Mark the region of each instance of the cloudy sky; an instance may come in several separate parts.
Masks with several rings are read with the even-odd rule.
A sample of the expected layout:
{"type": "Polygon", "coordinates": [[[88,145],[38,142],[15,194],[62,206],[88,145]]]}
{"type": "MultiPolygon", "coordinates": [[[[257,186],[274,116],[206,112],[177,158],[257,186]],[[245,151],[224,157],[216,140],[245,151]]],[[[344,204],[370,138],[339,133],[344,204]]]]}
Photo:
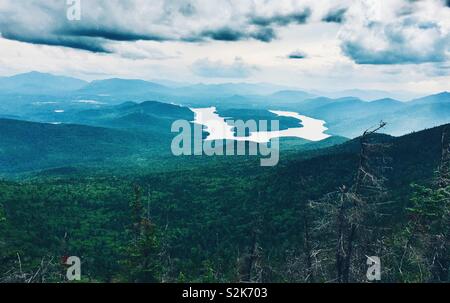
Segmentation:
{"type": "Polygon", "coordinates": [[[173,81],[214,83],[225,82],[265,82],[286,85],[306,89],[337,90],[357,88],[364,89],[399,90],[428,93],[450,89],[450,0],[310,0],[81,0],[81,20],[69,20],[72,5],[67,4],[77,0],[0,0],[0,77],[33,70],[79,77],[87,80],[114,77],[150,79],[165,79],[173,81]]]}

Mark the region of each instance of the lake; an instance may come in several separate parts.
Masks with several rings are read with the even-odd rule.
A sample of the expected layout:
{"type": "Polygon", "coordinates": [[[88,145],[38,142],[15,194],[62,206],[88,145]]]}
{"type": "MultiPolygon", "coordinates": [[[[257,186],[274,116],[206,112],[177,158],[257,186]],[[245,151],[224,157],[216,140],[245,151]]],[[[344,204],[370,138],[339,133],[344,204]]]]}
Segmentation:
{"type": "Polygon", "coordinates": [[[275,138],[290,137],[295,137],[313,141],[321,141],[331,136],[324,132],[329,129],[325,126],[326,122],[324,121],[305,116],[295,112],[271,110],[268,111],[280,117],[291,117],[299,120],[299,127],[276,131],[264,131],[252,132],[249,136],[243,137],[236,137],[234,134],[234,127],[226,123],[225,119],[230,119],[227,117],[221,117],[217,112],[216,107],[209,107],[207,108],[189,108],[194,112],[195,116],[194,123],[202,125],[209,134],[206,140],[222,140],[249,141],[261,143],[265,143],[275,138]]]}

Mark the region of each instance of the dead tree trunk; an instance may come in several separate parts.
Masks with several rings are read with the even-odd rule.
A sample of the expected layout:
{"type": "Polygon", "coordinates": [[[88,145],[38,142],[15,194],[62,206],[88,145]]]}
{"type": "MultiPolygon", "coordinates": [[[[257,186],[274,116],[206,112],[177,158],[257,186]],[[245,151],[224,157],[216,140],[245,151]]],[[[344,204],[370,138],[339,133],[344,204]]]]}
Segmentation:
{"type": "Polygon", "coordinates": [[[312,242],[311,229],[309,215],[309,209],[305,207],[303,217],[304,240],[305,262],[306,269],[305,272],[305,282],[309,282],[314,283],[315,281],[315,274],[313,264],[313,253],[312,242]]]}
{"type": "MultiPolygon", "coordinates": [[[[374,134],[387,124],[382,122],[372,130],[366,130],[360,138],[359,162],[353,184],[349,187],[343,185],[335,192],[326,195],[316,203],[313,203],[319,211],[320,220],[316,224],[316,232],[320,238],[330,237],[335,239],[334,249],[324,247],[323,251],[334,251],[334,266],[336,276],[330,280],[344,283],[355,281],[361,281],[365,279],[365,256],[374,251],[372,247],[376,240],[376,224],[372,224],[374,219],[377,215],[377,205],[384,200],[386,192],[384,185],[386,179],[384,175],[388,168],[389,158],[384,155],[389,144],[383,143],[374,134]]],[[[322,256],[322,259],[333,259],[329,258],[322,256]]]]}
{"type": "Polygon", "coordinates": [[[251,248],[249,248],[248,252],[241,256],[238,261],[239,281],[244,282],[251,283],[249,282],[257,283],[262,282],[261,252],[261,248],[258,243],[258,237],[255,232],[253,239],[253,244],[251,248]]]}

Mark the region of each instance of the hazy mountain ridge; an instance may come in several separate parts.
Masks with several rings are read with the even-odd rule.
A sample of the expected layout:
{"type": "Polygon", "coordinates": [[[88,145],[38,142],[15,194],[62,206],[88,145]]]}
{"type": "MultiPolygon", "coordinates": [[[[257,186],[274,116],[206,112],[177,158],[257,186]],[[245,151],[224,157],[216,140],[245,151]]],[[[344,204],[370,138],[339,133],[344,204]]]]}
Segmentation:
{"type": "Polygon", "coordinates": [[[0,77],[0,94],[57,94],[65,92],[74,91],[82,88],[88,84],[88,82],[75,78],[62,76],[56,76],[48,73],[30,72],[31,73],[20,74],[9,77],[0,77]]]}
{"type": "MultiPolygon", "coordinates": [[[[149,100],[157,100],[161,102],[181,104],[185,106],[200,107],[217,106],[220,111],[243,109],[248,111],[244,118],[251,118],[251,109],[255,110],[256,119],[261,116],[261,110],[282,110],[293,111],[326,121],[330,134],[348,137],[355,137],[365,129],[384,119],[388,124],[386,131],[391,134],[400,135],[450,122],[450,93],[443,92],[405,102],[386,97],[368,102],[356,97],[329,98],[312,93],[270,85],[238,83],[212,84],[200,84],[185,86],[168,86],[143,80],[114,78],[89,82],[67,77],[33,72],[6,78],[0,78],[0,87],[10,87],[0,93],[0,108],[3,117],[42,122],[62,122],[85,123],[92,125],[114,126],[134,122],[140,128],[146,123],[157,125],[160,117],[147,117],[153,113],[143,110],[139,116],[136,112],[137,108],[130,107],[130,116],[107,116],[106,112],[111,110],[108,106],[121,104],[131,101],[139,103],[149,100]],[[107,111],[98,117],[98,122],[86,116],[85,110],[103,110],[107,111]]],[[[188,114],[176,118],[193,118],[188,114]]],[[[378,90],[376,96],[382,96],[378,90]]]]}
{"type": "Polygon", "coordinates": [[[401,102],[397,100],[386,98],[369,102],[366,102],[356,98],[343,98],[337,99],[319,98],[305,101],[297,105],[296,110],[313,117],[327,121],[327,125],[330,129],[330,133],[351,137],[357,136],[365,130],[383,120],[388,123],[385,131],[390,134],[397,135],[401,135],[450,122],[450,94],[445,92],[409,102],[401,102]]]}
{"type": "Polygon", "coordinates": [[[139,134],[106,128],[72,124],[63,124],[57,125],[4,119],[0,119],[0,172],[19,171],[26,171],[45,168],[49,168],[79,163],[93,163],[97,165],[112,158],[130,156],[151,147],[158,142],[158,137],[139,134]]]}

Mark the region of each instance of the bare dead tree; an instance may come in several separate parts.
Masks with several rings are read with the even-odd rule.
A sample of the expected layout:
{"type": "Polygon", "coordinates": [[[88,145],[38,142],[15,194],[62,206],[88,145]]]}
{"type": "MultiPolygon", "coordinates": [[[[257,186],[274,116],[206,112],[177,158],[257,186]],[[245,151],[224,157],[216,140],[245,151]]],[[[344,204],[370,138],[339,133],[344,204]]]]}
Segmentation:
{"type": "Polygon", "coordinates": [[[327,230],[327,219],[319,215],[316,217],[322,220],[315,220],[315,212],[312,206],[315,202],[311,202],[306,204],[302,204],[298,210],[300,221],[299,227],[302,231],[302,235],[301,247],[291,249],[286,251],[286,259],[280,273],[287,282],[302,282],[311,283],[327,281],[328,277],[326,268],[328,260],[327,256],[329,255],[321,244],[320,236],[317,235],[318,228],[323,231],[327,230]]]}
{"type": "Polygon", "coordinates": [[[257,242],[254,242],[254,246],[245,253],[238,258],[238,266],[239,282],[243,282],[247,283],[254,282],[261,282],[261,267],[260,263],[261,255],[261,249],[257,242]]]}
{"type": "Polygon", "coordinates": [[[0,276],[0,283],[46,283],[63,282],[66,280],[62,272],[62,264],[53,257],[43,257],[38,265],[34,269],[27,271],[24,270],[21,258],[19,253],[17,253],[17,260],[14,266],[9,270],[0,276]]]}
{"type": "Polygon", "coordinates": [[[313,267],[313,260],[314,256],[313,247],[313,242],[311,234],[311,223],[309,207],[306,207],[303,216],[303,232],[304,252],[305,274],[305,282],[309,282],[314,283],[315,281],[315,271],[313,267]]]}
{"type": "Polygon", "coordinates": [[[362,281],[365,277],[365,263],[367,255],[371,255],[380,250],[375,248],[381,246],[378,238],[376,219],[378,215],[377,210],[379,205],[386,202],[387,190],[385,189],[386,173],[389,168],[390,158],[386,156],[386,151],[390,145],[382,142],[374,134],[385,126],[386,122],[382,122],[375,128],[366,130],[360,138],[359,163],[352,186],[342,185],[337,191],[327,194],[318,201],[309,203],[317,212],[314,230],[315,237],[322,240],[322,247],[315,250],[321,255],[317,258],[321,264],[311,266],[322,271],[318,273],[326,277],[328,272],[335,272],[335,277],[329,277],[328,281],[344,283],[352,281],[362,281]],[[335,239],[330,242],[323,239],[335,239]]]}
{"type": "Polygon", "coordinates": [[[255,223],[252,232],[252,244],[243,255],[238,258],[238,266],[239,282],[258,283],[262,282],[263,278],[263,267],[262,263],[263,253],[262,248],[259,243],[260,243],[260,236],[261,232],[262,220],[261,216],[259,212],[257,212],[255,218],[255,223]]]}

